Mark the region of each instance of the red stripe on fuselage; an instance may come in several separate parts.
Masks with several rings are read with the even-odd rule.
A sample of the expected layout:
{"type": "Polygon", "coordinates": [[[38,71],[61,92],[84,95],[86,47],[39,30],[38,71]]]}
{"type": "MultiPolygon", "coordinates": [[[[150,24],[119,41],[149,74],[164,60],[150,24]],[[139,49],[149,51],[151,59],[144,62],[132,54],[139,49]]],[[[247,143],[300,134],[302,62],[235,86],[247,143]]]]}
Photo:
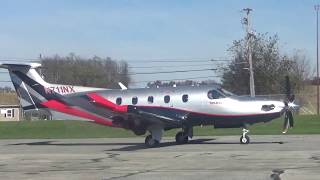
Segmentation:
{"type": "Polygon", "coordinates": [[[94,102],[107,108],[117,112],[121,112],[126,113],[128,108],[128,106],[126,105],[122,105],[122,106],[115,104],[112,102],[108,100],[101,96],[100,96],[96,93],[90,93],[86,95],[91,98],[91,99],[95,101],[94,102]]]}
{"type": "Polygon", "coordinates": [[[68,106],[58,101],[54,100],[51,100],[41,103],[42,105],[54,110],[68,114],[92,120],[99,124],[105,125],[108,126],[114,126],[111,120],[107,120],[96,116],[81,110],[77,109],[73,107],[68,106]]]}

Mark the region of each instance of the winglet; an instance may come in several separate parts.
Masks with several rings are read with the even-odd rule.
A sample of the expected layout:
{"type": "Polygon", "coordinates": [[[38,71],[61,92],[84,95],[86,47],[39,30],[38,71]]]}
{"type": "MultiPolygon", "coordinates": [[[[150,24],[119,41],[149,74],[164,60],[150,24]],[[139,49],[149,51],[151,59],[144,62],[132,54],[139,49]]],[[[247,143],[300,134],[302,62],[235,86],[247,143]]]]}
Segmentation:
{"type": "Polygon", "coordinates": [[[128,89],[125,85],[120,82],[118,82],[118,84],[121,88],[123,90],[127,90],[128,89]]]}

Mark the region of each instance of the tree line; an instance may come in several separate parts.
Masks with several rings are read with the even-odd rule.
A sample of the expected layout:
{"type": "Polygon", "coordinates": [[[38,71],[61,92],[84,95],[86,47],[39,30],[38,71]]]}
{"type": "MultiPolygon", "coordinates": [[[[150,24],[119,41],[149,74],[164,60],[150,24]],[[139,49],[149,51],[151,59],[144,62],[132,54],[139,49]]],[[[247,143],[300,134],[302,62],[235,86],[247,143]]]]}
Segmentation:
{"type": "Polygon", "coordinates": [[[197,81],[191,80],[175,81],[171,81],[167,82],[156,80],[158,81],[149,82],[147,83],[147,87],[150,88],[168,87],[179,86],[193,86],[210,85],[220,85],[220,84],[213,80],[209,80],[197,81]]]}
{"type": "Polygon", "coordinates": [[[47,57],[41,58],[42,68],[40,73],[44,75],[45,80],[51,83],[62,84],[70,84],[74,85],[94,87],[107,88],[119,88],[118,82],[122,82],[124,85],[128,85],[130,82],[130,80],[127,62],[123,61],[119,61],[113,60],[109,57],[103,58],[96,56],[89,58],[85,58],[78,56],[74,54],[70,54],[64,57],[57,55],[51,57],[47,57]]]}

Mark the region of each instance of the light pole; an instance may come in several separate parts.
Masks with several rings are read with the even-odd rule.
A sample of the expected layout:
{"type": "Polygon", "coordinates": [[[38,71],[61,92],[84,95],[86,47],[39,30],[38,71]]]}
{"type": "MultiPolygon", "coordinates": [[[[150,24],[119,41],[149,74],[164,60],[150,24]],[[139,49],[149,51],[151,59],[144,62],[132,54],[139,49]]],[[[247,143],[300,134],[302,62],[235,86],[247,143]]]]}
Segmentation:
{"type": "Polygon", "coordinates": [[[314,7],[316,11],[316,30],[317,46],[317,66],[316,64],[317,68],[317,77],[316,81],[317,85],[317,115],[319,115],[319,55],[318,48],[319,44],[318,31],[318,17],[320,5],[315,5],[314,7]]]}
{"type": "Polygon", "coordinates": [[[250,17],[249,15],[252,10],[253,9],[247,8],[246,8],[242,10],[246,13],[246,17],[244,19],[244,24],[246,25],[247,43],[247,48],[249,67],[249,71],[250,77],[249,81],[250,85],[250,95],[251,97],[255,97],[255,91],[254,76],[252,60],[252,51],[251,42],[253,34],[251,31],[250,22],[250,17]]]}

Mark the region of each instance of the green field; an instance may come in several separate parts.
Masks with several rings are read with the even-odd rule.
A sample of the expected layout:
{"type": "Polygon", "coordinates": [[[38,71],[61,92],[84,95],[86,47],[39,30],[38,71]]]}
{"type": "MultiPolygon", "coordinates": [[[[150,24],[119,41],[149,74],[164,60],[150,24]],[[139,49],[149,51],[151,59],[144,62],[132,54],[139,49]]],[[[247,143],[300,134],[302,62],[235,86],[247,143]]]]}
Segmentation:
{"type": "MultiPolygon", "coordinates": [[[[48,139],[57,138],[104,138],[127,137],[136,137],[131,131],[117,128],[112,128],[103,126],[88,122],[78,121],[22,121],[20,122],[0,122],[0,139],[5,139],[28,138],[32,139],[37,138],[50,138],[48,139]]],[[[295,127],[289,130],[288,134],[320,134],[320,116],[310,115],[302,115],[298,116],[295,116],[295,127]]],[[[283,119],[277,119],[269,123],[260,123],[250,127],[250,134],[262,135],[281,134],[283,119]]],[[[194,136],[209,136],[232,135],[241,135],[241,129],[215,129],[211,126],[207,126],[205,127],[195,127],[194,132],[194,136]]],[[[174,136],[178,129],[165,132],[165,136],[174,136]]]]}

